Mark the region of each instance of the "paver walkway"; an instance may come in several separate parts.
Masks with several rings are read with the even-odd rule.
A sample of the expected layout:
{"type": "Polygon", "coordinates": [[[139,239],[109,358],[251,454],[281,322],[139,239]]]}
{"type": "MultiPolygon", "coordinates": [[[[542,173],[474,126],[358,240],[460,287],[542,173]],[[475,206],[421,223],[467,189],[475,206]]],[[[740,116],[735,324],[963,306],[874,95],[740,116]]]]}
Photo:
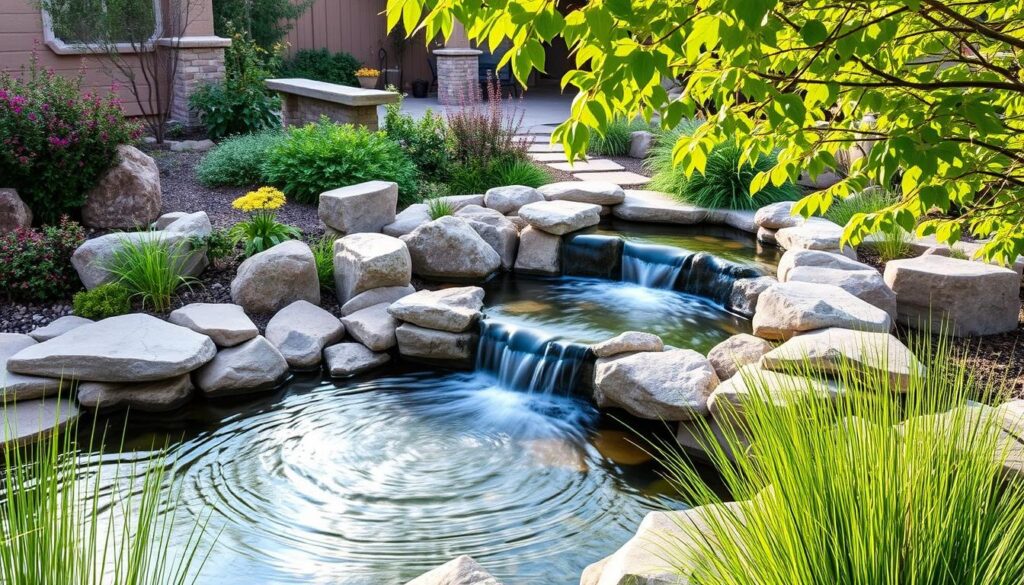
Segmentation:
{"type": "Polygon", "coordinates": [[[571,173],[574,178],[581,181],[593,180],[611,182],[623,187],[637,187],[645,185],[650,181],[649,177],[627,170],[621,165],[611,160],[595,157],[569,163],[560,144],[550,145],[550,136],[555,127],[543,125],[533,127],[516,138],[530,144],[528,151],[530,157],[535,161],[546,165],[556,170],[571,173]]]}

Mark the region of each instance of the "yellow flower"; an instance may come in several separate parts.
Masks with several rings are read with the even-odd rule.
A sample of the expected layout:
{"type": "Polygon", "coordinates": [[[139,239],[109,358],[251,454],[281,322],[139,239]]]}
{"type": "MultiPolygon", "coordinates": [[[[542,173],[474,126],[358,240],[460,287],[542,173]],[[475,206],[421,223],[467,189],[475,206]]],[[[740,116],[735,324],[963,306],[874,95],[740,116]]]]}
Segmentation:
{"type": "Polygon", "coordinates": [[[375,77],[379,76],[380,72],[379,70],[371,68],[364,67],[359,69],[354,73],[358,77],[375,77]]]}
{"type": "Polygon", "coordinates": [[[236,199],[232,202],[232,207],[236,209],[249,212],[260,210],[273,210],[282,207],[286,202],[286,196],[279,190],[272,187],[261,187],[260,189],[250,192],[243,196],[236,199]]]}

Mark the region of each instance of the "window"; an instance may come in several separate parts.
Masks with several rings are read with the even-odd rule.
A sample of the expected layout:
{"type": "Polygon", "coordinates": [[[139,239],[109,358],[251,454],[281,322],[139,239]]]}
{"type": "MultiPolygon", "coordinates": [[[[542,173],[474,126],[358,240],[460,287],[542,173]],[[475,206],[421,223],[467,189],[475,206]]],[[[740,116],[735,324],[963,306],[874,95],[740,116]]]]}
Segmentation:
{"type": "Polygon", "coordinates": [[[57,53],[66,54],[113,50],[124,52],[151,50],[153,43],[160,34],[160,0],[42,0],[45,43],[57,53]]]}

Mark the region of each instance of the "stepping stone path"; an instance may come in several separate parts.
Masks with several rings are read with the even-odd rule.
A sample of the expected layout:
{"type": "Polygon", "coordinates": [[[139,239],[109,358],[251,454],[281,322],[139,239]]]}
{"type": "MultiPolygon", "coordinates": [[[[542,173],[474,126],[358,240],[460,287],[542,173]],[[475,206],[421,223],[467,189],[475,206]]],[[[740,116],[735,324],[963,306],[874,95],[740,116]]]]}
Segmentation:
{"type": "Polygon", "coordinates": [[[554,163],[547,165],[557,170],[573,173],[596,172],[623,171],[623,166],[610,160],[604,159],[591,159],[593,160],[577,161],[570,163],[554,163]]]}
{"type": "Polygon", "coordinates": [[[576,173],[572,176],[581,181],[588,181],[590,180],[611,182],[621,186],[643,186],[650,182],[652,178],[630,171],[611,171],[607,172],[576,173]]]}
{"type": "MultiPolygon", "coordinates": [[[[596,157],[576,160],[570,163],[561,144],[550,144],[550,134],[542,133],[519,134],[516,139],[529,145],[526,152],[533,161],[546,165],[557,171],[572,173],[572,177],[580,181],[605,181],[621,186],[643,186],[650,182],[650,177],[627,170],[620,164],[608,159],[596,157]]],[[[630,143],[630,157],[644,159],[655,139],[650,132],[632,132],[630,143]]]]}

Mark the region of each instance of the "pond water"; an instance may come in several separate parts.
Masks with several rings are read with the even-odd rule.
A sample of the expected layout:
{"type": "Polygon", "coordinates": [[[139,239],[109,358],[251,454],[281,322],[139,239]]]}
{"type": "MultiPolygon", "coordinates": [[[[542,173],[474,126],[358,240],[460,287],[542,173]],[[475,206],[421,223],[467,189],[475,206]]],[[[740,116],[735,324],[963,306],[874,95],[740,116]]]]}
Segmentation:
{"type": "MultiPolygon", "coordinates": [[[[647,455],[633,444],[643,441],[604,418],[586,401],[557,394],[503,390],[491,374],[417,369],[397,365],[388,377],[333,382],[310,378],[295,380],[286,391],[244,404],[195,404],[170,421],[132,417],[125,430],[125,453],[170,439],[174,476],[181,481],[180,538],[185,539],[192,518],[210,514],[211,531],[220,533],[199,583],[226,585],[325,583],[336,585],[400,584],[460,554],[470,554],[502,579],[521,584],[576,584],[583,567],[613,552],[630,537],[647,511],[679,506],[647,455]]],[[[114,466],[120,455],[109,454],[99,463],[114,466]]]]}

